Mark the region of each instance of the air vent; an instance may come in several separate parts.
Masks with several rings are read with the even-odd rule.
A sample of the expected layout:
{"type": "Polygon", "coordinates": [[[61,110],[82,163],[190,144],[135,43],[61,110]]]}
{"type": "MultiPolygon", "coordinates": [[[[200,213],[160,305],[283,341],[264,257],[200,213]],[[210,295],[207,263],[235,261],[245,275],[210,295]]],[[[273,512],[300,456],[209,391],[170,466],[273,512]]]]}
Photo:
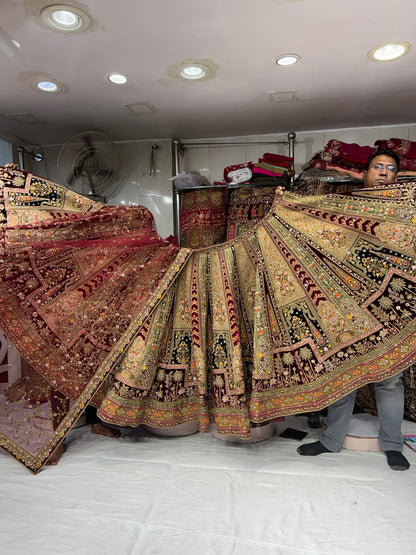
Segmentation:
{"type": "Polygon", "coordinates": [[[139,103],[128,104],[130,105],[125,105],[126,108],[132,112],[135,113],[141,114],[146,113],[157,112],[156,108],[151,104],[147,102],[137,102],[139,103]]]}
{"type": "Polygon", "coordinates": [[[298,101],[297,92],[298,91],[276,91],[274,92],[269,92],[268,94],[270,98],[271,102],[293,102],[298,101]]]}
{"type": "Polygon", "coordinates": [[[29,113],[14,113],[10,114],[5,114],[5,116],[14,119],[15,121],[27,123],[35,122],[39,121],[39,120],[29,113]]]}

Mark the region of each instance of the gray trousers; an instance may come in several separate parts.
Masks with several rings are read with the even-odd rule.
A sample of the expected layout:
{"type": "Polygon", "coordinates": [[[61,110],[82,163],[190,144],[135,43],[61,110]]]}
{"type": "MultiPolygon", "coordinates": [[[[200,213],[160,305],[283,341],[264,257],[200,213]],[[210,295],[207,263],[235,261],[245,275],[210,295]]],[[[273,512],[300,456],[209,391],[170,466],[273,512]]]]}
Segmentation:
{"type": "MultiPolygon", "coordinates": [[[[389,450],[402,451],[403,447],[403,440],[401,431],[404,409],[404,389],[401,377],[402,373],[396,375],[374,384],[377,410],[380,424],[379,440],[381,448],[385,451],[389,450]]],[[[337,452],[341,450],[347,433],[350,419],[352,415],[355,403],[356,391],[353,391],[345,397],[334,403],[328,407],[328,415],[326,419],[326,428],[320,438],[321,443],[329,450],[333,452],[337,452]]]]}

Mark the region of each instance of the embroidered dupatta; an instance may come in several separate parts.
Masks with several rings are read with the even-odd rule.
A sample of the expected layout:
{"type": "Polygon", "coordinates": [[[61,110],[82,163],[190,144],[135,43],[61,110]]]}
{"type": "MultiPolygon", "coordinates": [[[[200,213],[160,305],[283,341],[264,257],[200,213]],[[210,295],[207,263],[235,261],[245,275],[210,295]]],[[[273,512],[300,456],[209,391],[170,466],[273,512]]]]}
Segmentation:
{"type": "Polygon", "coordinates": [[[22,354],[51,388],[47,403],[29,399],[0,404],[0,446],[37,473],[88,402],[95,405],[102,420],[126,426],[147,425],[169,427],[196,420],[203,432],[215,421],[219,433],[250,437],[250,425],[286,415],[320,409],[364,384],[396,374],[414,362],[416,354],[415,184],[393,185],[389,188],[356,191],[353,196],[298,197],[290,193],[278,194],[269,214],[249,231],[229,242],[198,250],[179,249],[161,239],[151,228],[151,216],[145,208],[102,207],[46,180],[18,171],[2,170],[1,179],[4,189],[6,226],[3,233],[0,296],[0,325],[22,354]],[[38,431],[41,416],[49,423],[48,433],[38,431]],[[55,192],[46,199],[38,191],[48,189],[55,192]],[[32,409],[31,420],[21,413],[32,409]],[[71,403],[59,402],[62,395],[71,403]]]}
{"type": "Polygon", "coordinates": [[[124,208],[97,204],[49,181],[18,170],[1,169],[0,176],[3,203],[1,215],[3,219],[0,260],[0,326],[30,366],[26,381],[30,385],[13,401],[4,398],[0,406],[1,446],[35,472],[39,470],[109,374],[116,361],[165,292],[189,254],[187,250],[181,250],[160,238],[153,228],[153,217],[145,207],[124,208]]]}

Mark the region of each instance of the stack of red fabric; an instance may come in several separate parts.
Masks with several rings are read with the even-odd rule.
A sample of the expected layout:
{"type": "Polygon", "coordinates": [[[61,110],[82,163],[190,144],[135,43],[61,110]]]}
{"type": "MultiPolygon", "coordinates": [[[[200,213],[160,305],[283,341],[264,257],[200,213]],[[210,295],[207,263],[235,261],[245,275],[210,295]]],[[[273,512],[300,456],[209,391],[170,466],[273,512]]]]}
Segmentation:
{"type": "Polygon", "coordinates": [[[416,143],[408,140],[395,138],[391,138],[388,140],[379,140],[375,142],[377,149],[389,149],[395,152],[399,156],[400,160],[400,170],[416,170],[416,143]]]}
{"type": "Polygon", "coordinates": [[[312,168],[316,168],[324,170],[337,168],[360,173],[364,170],[365,165],[368,158],[376,149],[375,147],[366,146],[362,146],[356,143],[346,143],[332,138],[326,145],[323,151],[316,154],[312,159],[306,170],[312,168]]]}
{"type": "Polygon", "coordinates": [[[291,176],[294,174],[294,170],[292,169],[293,157],[289,157],[271,153],[264,153],[262,157],[259,158],[258,162],[253,165],[252,172],[254,181],[269,180],[275,178],[291,176]]]}
{"type": "Polygon", "coordinates": [[[251,173],[251,177],[245,181],[248,182],[270,182],[277,178],[288,178],[295,174],[292,167],[293,163],[293,157],[289,157],[277,154],[269,153],[264,153],[258,160],[258,162],[248,162],[227,166],[224,170],[224,182],[229,183],[236,180],[236,174],[240,170],[244,170],[249,169],[251,173]]]}

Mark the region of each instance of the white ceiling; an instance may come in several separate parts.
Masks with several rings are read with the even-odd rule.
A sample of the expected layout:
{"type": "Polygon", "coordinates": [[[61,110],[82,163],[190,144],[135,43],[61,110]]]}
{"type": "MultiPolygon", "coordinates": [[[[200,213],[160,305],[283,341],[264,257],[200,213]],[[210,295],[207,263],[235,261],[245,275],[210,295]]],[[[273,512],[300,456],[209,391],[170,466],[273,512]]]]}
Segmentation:
{"type": "Polygon", "coordinates": [[[12,60],[0,54],[0,137],[9,141],[26,144],[61,144],[76,133],[86,130],[101,131],[115,140],[216,137],[416,122],[416,3],[412,0],[245,0],[93,0],[65,2],[86,10],[94,20],[93,27],[84,33],[64,34],[49,30],[40,23],[40,9],[55,2],[51,0],[0,0],[0,26],[22,46],[12,60]],[[205,59],[219,67],[211,80],[185,82],[169,75],[169,67],[186,58],[205,59]],[[409,41],[414,49],[399,60],[384,63],[368,61],[367,53],[373,46],[391,40],[409,41]],[[67,85],[67,92],[57,95],[35,91],[28,83],[37,72],[48,75],[67,85]],[[275,57],[287,52],[300,54],[302,62],[292,67],[277,67],[275,57]],[[124,105],[148,101],[157,111],[143,114],[133,114],[124,105]],[[127,73],[130,82],[123,86],[112,85],[105,78],[112,71],[127,73]],[[296,101],[272,102],[268,93],[277,91],[295,91],[296,101]],[[36,121],[20,123],[9,115],[28,112],[36,121]]]}

